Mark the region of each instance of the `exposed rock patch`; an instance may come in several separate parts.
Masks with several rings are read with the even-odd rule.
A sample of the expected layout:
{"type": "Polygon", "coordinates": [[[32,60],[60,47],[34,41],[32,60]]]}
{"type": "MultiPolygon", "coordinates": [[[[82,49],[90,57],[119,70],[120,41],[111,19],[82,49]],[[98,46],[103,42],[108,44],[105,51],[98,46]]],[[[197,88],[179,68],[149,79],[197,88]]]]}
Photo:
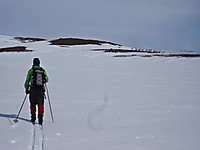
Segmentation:
{"type": "Polygon", "coordinates": [[[16,47],[12,47],[0,48],[0,52],[31,52],[34,50],[26,50],[28,49],[24,46],[14,46],[16,47]]]}
{"type": "Polygon", "coordinates": [[[151,49],[147,50],[141,49],[130,49],[132,50],[124,49],[114,49],[110,48],[112,49],[93,49],[93,51],[101,51],[113,53],[128,53],[132,52],[143,53],[164,53],[164,52],[152,50],[151,49]]]}
{"type": "Polygon", "coordinates": [[[183,57],[188,58],[195,58],[200,57],[200,54],[160,54],[146,55],[141,55],[134,54],[130,55],[117,55],[113,57],[132,57],[136,56],[143,57],[155,57],[153,56],[162,57],[175,57],[179,58],[183,57]]]}
{"type": "Polygon", "coordinates": [[[15,37],[14,39],[21,41],[23,43],[36,42],[40,41],[44,41],[47,39],[38,38],[24,37],[15,37]]]}
{"type": "Polygon", "coordinates": [[[133,49],[129,50],[125,49],[114,49],[110,48],[112,49],[94,49],[91,51],[102,51],[112,53],[139,53],[137,54],[130,54],[116,55],[113,57],[132,57],[136,56],[143,57],[155,57],[153,56],[162,57],[180,57],[191,58],[200,57],[200,54],[165,54],[165,52],[163,51],[157,51],[149,49],[150,50],[138,49],[133,49]],[[149,53],[147,54],[142,54],[144,53],[149,53]]]}
{"type": "Polygon", "coordinates": [[[59,38],[59,39],[48,41],[52,44],[50,45],[82,45],[93,44],[97,45],[106,44],[116,45],[121,46],[121,45],[110,42],[95,40],[86,39],[70,38],[59,38]]]}

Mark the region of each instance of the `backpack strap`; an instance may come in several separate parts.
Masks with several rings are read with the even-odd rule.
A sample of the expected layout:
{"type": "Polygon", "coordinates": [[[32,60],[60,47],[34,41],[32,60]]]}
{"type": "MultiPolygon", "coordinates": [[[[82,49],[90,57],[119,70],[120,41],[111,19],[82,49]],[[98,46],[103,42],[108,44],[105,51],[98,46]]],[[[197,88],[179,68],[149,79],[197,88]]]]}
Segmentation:
{"type": "Polygon", "coordinates": [[[36,68],[32,67],[33,70],[31,78],[31,83],[32,85],[36,85],[36,71],[35,73],[36,68]]]}
{"type": "Polygon", "coordinates": [[[41,66],[40,69],[41,70],[43,71],[42,78],[42,84],[45,84],[46,80],[46,77],[44,73],[44,70],[41,66]]]}

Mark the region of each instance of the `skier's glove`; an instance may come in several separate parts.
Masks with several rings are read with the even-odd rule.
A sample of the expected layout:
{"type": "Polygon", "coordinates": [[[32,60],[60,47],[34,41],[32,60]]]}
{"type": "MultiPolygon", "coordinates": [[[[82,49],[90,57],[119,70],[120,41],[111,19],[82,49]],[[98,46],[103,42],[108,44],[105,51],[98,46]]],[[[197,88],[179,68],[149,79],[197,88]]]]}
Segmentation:
{"type": "Polygon", "coordinates": [[[30,92],[30,90],[26,89],[26,94],[29,94],[30,92]]]}

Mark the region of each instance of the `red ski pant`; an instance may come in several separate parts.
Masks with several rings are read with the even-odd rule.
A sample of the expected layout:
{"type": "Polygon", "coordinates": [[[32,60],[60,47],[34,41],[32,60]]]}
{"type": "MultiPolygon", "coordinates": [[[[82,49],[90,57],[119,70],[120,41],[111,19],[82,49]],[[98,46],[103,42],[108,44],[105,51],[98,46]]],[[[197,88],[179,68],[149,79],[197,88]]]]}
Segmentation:
{"type": "MultiPolygon", "coordinates": [[[[31,119],[37,120],[36,119],[36,105],[32,105],[30,106],[31,114],[31,119]]],[[[44,116],[44,105],[38,105],[38,117],[40,115],[44,116]]]]}

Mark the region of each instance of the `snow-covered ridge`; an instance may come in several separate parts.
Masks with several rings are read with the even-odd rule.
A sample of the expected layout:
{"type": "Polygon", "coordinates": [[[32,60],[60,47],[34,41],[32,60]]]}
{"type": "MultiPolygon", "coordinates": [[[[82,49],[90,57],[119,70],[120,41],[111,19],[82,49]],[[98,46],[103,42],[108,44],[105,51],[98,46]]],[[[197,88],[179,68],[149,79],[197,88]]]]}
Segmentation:
{"type": "Polygon", "coordinates": [[[122,45],[111,42],[97,40],[89,39],[73,38],[60,38],[53,40],[48,41],[48,40],[42,38],[20,37],[8,36],[0,35],[0,47],[4,47],[3,46],[23,43],[24,44],[28,43],[39,42],[44,41],[49,42],[50,45],[109,45],[118,46],[122,46],[122,45]]]}
{"type": "Polygon", "coordinates": [[[11,52],[15,52],[14,51],[17,47],[16,52],[19,52],[19,47],[25,47],[34,51],[34,45],[38,45],[41,43],[45,44],[46,46],[49,45],[48,47],[53,47],[51,46],[57,45],[60,47],[64,47],[66,48],[79,46],[80,48],[80,46],[84,47],[84,49],[103,48],[112,48],[117,49],[121,48],[126,49],[131,49],[128,47],[124,46],[110,42],[96,40],[75,38],[61,38],[54,40],[50,40],[50,41],[40,38],[22,37],[6,36],[0,35],[0,47],[1,51],[0,52],[9,52],[9,48],[10,48],[11,52]],[[3,50],[5,49],[3,48],[8,48],[8,49],[3,50]]]}
{"type": "Polygon", "coordinates": [[[193,58],[200,57],[200,54],[167,54],[166,55],[164,51],[157,51],[150,49],[140,49],[127,47],[122,45],[111,42],[102,41],[89,39],[73,38],[60,38],[53,40],[48,41],[48,40],[41,38],[22,37],[18,37],[4,36],[0,35],[0,52],[31,52],[35,50],[35,48],[38,49],[33,45],[37,45],[42,42],[44,44],[50,48],[52,46],[58,46],[63,48],[76,47],[84,47],[85,50],[98,51],[103,51],[106,53],[114,53],[113,57],[133,57],[137,56],[144,57],[151,57],[155,56],[160,57],[184,57],[189,58],[187,57],[193,58]]]}

